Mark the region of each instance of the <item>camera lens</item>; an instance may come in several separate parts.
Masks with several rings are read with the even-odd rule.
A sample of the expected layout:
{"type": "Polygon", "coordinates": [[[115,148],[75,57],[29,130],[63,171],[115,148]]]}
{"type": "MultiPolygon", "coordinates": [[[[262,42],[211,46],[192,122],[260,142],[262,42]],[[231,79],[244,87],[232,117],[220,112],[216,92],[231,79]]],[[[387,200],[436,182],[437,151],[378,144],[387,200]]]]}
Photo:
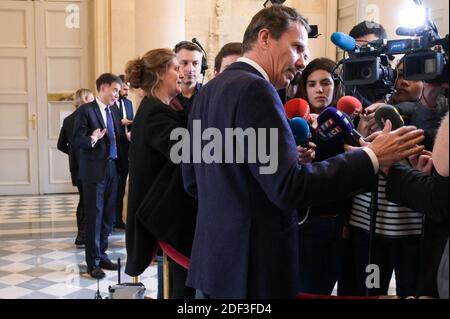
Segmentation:
{"type": "Polygon", "coordinates": [[[371,79],[373,74],[372,69],[370,67],[367,67],[363,68],[360,72],[361,78],[366,79],[371,79]]]}

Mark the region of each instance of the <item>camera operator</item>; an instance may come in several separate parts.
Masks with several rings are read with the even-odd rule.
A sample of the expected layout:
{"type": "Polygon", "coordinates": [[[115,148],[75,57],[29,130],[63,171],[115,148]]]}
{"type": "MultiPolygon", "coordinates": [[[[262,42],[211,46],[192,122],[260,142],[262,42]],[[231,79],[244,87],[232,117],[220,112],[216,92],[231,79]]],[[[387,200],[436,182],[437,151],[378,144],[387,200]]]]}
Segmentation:
{"type": "MultiPolygon", "coordinates": [[[[438,269],[442,254],[448,240],[449,204],[448,192],[449,188],[449,135],[449,119],[448,114],[443,121],[436,138],[431,160],[435,167],[432,173],[430,164],[430,159],[423,155],[412,162],[417,162],[416,168],[425,172],[420,172],[407,166],[395,165],[388,171],[387,182],[387,196],[389,200],[412,208],[422,212],[426,215],[424,235],[421,244],[421,256],[418,295],[448,298],[448,270],[440,271],[437,284],[438,269]],[[438,285],[446,288],[438,293],[438,285]],[[428,171],[424,168],[428,167],[428,171]]],[[[448,259],[448,246],[447,246],[446,258],[448,259]]]]}
{"type": "MultiPolygon", "coordinates": [[[[366,20],[358,24],[351,29],[349,35],[354,38],[358,47],[365,47],[369,43],[381,39],[388,39],[387,33],[385,29],[382,25],[375,22],[366,20]]],[[[361,100],[364,108],[368,107],[375,102],[380,102],[383,100],[377,101],[369,99],[366,95],[361,89],[357,87],[354,94],[348,94],[354,96],[361,100]]]]}
{"type": "MultiPolygon", "coordinates": [[[[443,118],[448,111],[448,105],[443,98],[441,93],[444,88],[448,87],[448,83],[442,84],[429,83],[417,80],[406,80],[403,75],[404,65],[404,58],[402,58],[397,65],[396,69],[397,73],[397,78],[395,84],[395,92],[388,102],[395,106],[405,121],[405,125],[412,125],[424,130],[425,139],[424,144],[425,148],[430,151],[432,150],[437,131],[443,118]]],[[[360,115],[360,120],[358,124],[358,130],[364,137],[372,133],[379,130],[378,126],[375,119],[375,113],[377,109],[386,104],[382,103],[375,103],[365,109],[365,114],[360,115]]]]}

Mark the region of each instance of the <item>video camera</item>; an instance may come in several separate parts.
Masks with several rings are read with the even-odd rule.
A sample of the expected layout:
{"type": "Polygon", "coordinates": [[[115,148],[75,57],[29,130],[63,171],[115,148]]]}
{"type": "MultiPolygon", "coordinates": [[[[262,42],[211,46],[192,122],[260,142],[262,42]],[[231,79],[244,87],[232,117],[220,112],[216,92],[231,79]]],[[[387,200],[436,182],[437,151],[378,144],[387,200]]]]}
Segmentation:
{"type": "Polygon", "coordinates": [[[356,45],[355,39],[342,33],[337,32],[332,35],[331,39],[334,44],[349,53],[349,57],[341,60],[335,70],[334,75],[347,87],[352,87],[356,89],[366,98],[372,101],[378,100],[394,92],[395,82],[397,78],[397,73],[390,65],[389,61],[395,55],[404,54],[403,77],[408,80],[419,80],[437,83],[448,82],[448,56],[449,36],[440,38],[436,25],[432,22],[429,9],[426,9],[426,23],[422,26],[414,29],[400,27],[396,30],[396,34],[402,36],[412,36],[412,38],[396,40],[389,40],[381,39],[371,42],[361,48],[356,45]],[[433,50],[436,46],[440,46],[444,52],[433,50]]]}

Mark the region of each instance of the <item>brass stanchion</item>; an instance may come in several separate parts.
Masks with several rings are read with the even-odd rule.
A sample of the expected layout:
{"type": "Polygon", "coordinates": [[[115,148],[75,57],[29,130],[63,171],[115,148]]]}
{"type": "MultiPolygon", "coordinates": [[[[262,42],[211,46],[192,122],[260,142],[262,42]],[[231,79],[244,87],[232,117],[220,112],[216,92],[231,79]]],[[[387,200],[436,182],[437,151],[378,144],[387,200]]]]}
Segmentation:
{"type": "Polygon", "coordinates": [[[164,293],[163,295],[164,299],[170,299],[170,287],[169,266],[168,259],[166,253],[163,252],[163,287],[164,293]]]}

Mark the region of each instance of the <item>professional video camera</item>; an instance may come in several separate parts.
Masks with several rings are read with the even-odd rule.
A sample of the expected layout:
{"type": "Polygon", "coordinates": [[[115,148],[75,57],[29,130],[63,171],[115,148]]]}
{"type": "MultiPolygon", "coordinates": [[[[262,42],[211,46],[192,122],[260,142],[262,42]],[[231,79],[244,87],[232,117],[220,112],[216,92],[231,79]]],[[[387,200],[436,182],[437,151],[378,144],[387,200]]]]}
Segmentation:
{"type": "MultiPolygon", "coordinates": [[[[332,42],[345,51],[349,53],[349,58],[342,59],[338,64],[334,76],[342,81],[343,85],[358,91],[362,96],[372,101],[380,100],[387,95],[394,92],[395,82],[397,78],[397,73],[390,65],[389,61],[393,55],[405,54],[404,60],[403,75],[406,80],[420,80],[439,83],[448,82],[448,56],[449,36],[441,38],[436,27],[430,16],[430,10],[426,8],[426,21],[423,26],[416,28],[399,27],[396,31],[397,35],[404,36],[412,36],[412,38],[388,41],[384,39],[374,41],[361,48],[356,45],[356,40],[349,36],[339,32],[334,33],[331,38],[332,42]],[[435,50],[438,45],[442,52],[435,50]]],[[[422,6],[421,1],[415,0],[415,4],[422,6]]]]}

